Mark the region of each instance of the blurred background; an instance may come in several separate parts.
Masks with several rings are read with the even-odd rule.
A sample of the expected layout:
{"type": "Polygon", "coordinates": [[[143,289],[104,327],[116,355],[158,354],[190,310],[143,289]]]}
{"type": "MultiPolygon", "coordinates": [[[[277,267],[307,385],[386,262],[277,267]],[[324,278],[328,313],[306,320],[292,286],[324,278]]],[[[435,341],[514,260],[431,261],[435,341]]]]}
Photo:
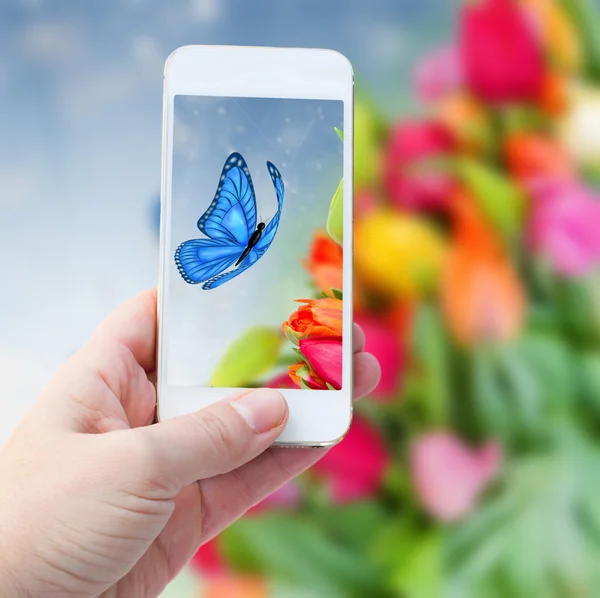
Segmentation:
{"type": "MultiPolygon", "coordinates": [[[[158,192],[160,177],[162,73],[165,58],[178,45],[201,43],[330,47],[345,53],[353,63],[357,80],[356,133],[355,312],[367,335],[367,348],[381,360],[384,379],[372,397],[362,402],[349,436],[307,475],[285,487],[204,548],[166,591],[164,596],[223,598],[451,597],[579,598],[600,596],[600,187],[600,21],[594,0],[401,0],[278,3],[219,0],[60,2],[3,0],[0,6],[0,251],[0,408],[0,443],[6,438],[55,368],[82,344],[102,317],[132,294],[156,283],[158,248],[158,192]]],[[[340,259],[325,232],[304,262],[317,287],[340,259]]]]}

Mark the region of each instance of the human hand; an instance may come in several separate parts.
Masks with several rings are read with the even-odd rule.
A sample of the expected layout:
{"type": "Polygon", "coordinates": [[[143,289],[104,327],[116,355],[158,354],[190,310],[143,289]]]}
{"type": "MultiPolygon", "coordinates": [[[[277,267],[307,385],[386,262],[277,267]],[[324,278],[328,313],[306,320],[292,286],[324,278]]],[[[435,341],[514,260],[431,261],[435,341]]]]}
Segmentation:
{"type": "MultiPolygon", "coordinates": [[[[157,596],[193,555],[196,549],[242,515],[245,511],[317,461],[326,450],[268,448],[285,426],[288,414],[286,402],[277,390],[261,389],[231,397],[194,414],[152,425],[157,394],[151,380],[155,366],[156,320],[156,291],[147,291],[121,307],[103,323],[87,345],[59,370],[0,453],[0,576],[3,598],[34,596],[86,597],[99,595],[130,598],[157,596]]],[[[363,352],[364,338],[361,331],[355,327],[355,395],[367,395],[377,384],[380,368],[372,355],[363,352]]]]}

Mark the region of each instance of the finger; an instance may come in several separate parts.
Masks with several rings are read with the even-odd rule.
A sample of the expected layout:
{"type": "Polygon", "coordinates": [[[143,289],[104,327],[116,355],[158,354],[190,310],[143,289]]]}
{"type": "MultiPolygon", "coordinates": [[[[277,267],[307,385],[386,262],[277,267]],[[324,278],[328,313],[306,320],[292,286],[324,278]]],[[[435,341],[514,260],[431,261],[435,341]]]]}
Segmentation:
{"type": "Polygon", "coordinates": [[[249,509],[277,490],[288,481],[312,466],[327,453],[329,449],[296,449],[272,447],[256,458],[238,469],[228,474],[200,481],[203,505],[203,523],[201,537],[201,543],[207,542],[240,517],[249,509]]]}
{"type": "MultiPolygon", "coordinates": [[[[206,542],[246,512],[246,510],[271,494],[285,483],[310,467],[326,454],[327,449],[280,449],[273,447],[253,460],[232,473],[203,481],[201,487],[204,504],[204,514],[202,536],[202,542],[206,542]]],[[[355,398],[359,399],[372,391],[379,381],[380,369],[378,362],[371,354],[360,353],[354,358],[355,382],[355,398]]]]}
{"type": "Polygon", "coordinates": [[[354,324],[353,329],[353,349],[355,354],[363,351],[365,346],[365,337],[364,333],[362,329],[358,324],[354,324]]]}
{"type": "Polygon", "coordinates": [[[131,435],[135,457],[141,461],[139,465],[146,473],[147,481],[156,486],[170,489],[167,493],[173,495],[183,487],[195,481],[225,473],[241,466],[267,449],[282,431],[287,421],[288,411],[286,402],[280,393],[271,389],[258,389],[251,392],[218,402],[195,413],[175,418],[149,427],[139,428],[131,435]]]}
{"type": "Polygon", "coordinates": [[[96,392],[81,392],[82,401],[91,409],[109,414],[116,414],[118,405],[121,409],[127,427],[133,428],[148,425],[154,420],[156,401],[156,390],[154,385],[149,379],[144,369],[140,366],[132,352],[124,344],[114,341],[106,343],[99,337],[93,343],[89,343],[76,357],[70,365],[77,373],[85,375],[88,371],[88,377],[96,378],[96,392]]]}
{"type": "Polygon", "coordinates": [[[148,373],[155,369],[156,334],[157,324],[157,292],[155,288],[142,292],[112,312],[97,329],[90,342],[93,343],[97,341],[104,343],[114,341],[123,344],[129,349],[137,361],[148,373]]]}
{"type": "Polygon", "coordinates": [[[354,400],[367,396],[377,387],[381,376],[381,368],[379,363],[375,357],[371,354],[362,352],[354,355],[354,400]]]}

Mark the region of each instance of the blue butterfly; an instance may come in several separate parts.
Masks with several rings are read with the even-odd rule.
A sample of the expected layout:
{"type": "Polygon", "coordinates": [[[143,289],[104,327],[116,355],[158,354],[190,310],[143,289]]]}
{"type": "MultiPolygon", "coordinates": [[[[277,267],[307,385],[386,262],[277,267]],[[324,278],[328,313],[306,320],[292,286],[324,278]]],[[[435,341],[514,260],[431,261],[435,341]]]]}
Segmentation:
{"type": "Polygon", "coordinates": [[[182,243],[175,252],[175,263],[183,279],[190,284],[201,284],[204,290],[216,288],[247,270],[262,257],[270,246],[278,229],[284,198],[284,186],[282,178],[278,170],[271,162],[267,162],[268,170],[277,194],[278,210],[268,224],[261,222],[257,224],[257,213],[255,193],[249,170],[244,158],[237,152],[231,154],[225,162],[215,196],[209,207],[198,221],[197,226],[208,238],[194,239],[182,243]],[[226,271],[233,265],[233,270],[226,271]]]}

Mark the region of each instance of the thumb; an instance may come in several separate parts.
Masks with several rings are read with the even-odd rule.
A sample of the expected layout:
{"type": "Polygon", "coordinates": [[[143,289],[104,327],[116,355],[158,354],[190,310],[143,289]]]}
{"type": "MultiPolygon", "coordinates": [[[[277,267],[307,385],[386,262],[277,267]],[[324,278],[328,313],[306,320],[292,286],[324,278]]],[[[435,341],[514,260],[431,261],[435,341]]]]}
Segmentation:
{"type": "Polygon", "coordinates": [[[268,448],[279,435],[287,423],[288,407],[282,395],[273,389],[258,389],[238,396],[223,400],[192,414],[178,417],[144,428],[138,428],[132,431],[137,437],[136,442],[142,450],[142,458],[146,463],[142,469],[154,478],[151,482],[156,482],[158,487],[165,487],[165,483],[177,489],[201,479],[212,477],[232,470],[251,460],[268,448]]]}

